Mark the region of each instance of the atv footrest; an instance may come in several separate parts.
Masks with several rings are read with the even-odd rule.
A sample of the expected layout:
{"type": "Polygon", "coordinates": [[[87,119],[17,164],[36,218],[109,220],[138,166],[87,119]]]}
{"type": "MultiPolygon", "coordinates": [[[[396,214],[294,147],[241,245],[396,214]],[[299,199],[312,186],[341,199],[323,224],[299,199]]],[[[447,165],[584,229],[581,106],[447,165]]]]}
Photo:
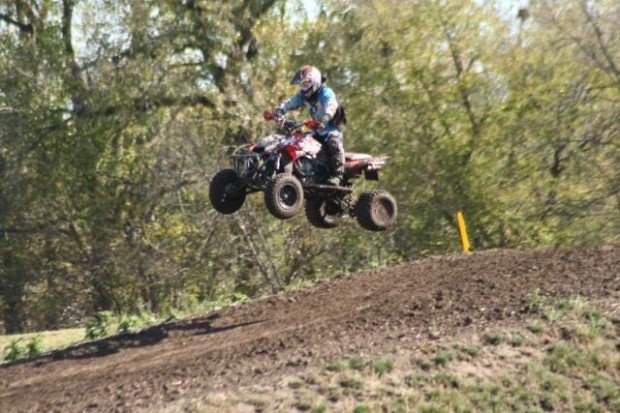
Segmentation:
{"type": "Polygon", "coordinates": [[[312,191],[333,191],[340,192],[349,193],[353,192],[353,188],[338,186],[313,184],[315,185],[305,185],[305,189],[312,191]]]}

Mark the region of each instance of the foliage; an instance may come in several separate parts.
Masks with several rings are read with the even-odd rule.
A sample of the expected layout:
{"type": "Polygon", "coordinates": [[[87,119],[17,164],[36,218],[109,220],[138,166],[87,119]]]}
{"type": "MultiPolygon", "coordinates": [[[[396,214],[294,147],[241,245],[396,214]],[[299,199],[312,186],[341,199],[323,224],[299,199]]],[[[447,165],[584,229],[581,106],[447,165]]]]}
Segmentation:
{"type": "MultiPolygon", "coordinates": [[[[138,314],[141,308],[158,317],[236,294],[252,297],[325,277],[421,256],[459,250],[454,211],[464,211],[474,248],[532,247],[618,242],[620,170],[619,126],[620,78],[620,44],[616,33],[617,2],[533,1],[515,17],[499,10],[504,2],[407,0],[377,0],[364,2],[318,1],[319,14],[308,16],[298,0],[43,1],[0,1],[0,316],[5,334],[78,325],[99,313],[138,314]],[[385,154],[391,157],[379,183],[396,195],[402,213],[394,230],[370,236],[350,221],[331,231],[315,230],[301,217],[285,222],[272,219],[255,196],[235,215],[223,217],[210,208],[206,194],[210,177],[228,164],[228,147],[254,141],[271,131],[259,117],[295,91],[287,82],[295,68],[310,62],[320,67],[346,106],[349,123],[344,131],[347,150],[385,154]]],[[[139,318],[123,320],[123,331],[139,328],[139,318]]],[[[91,334],[104,334],[100,324],[91,334]]]]}
{"type": "Polygon", "coordinates": [[[43,350],[41,337],[37,335],[32,337],[29,341],[24,344],[23,345],[24,339],[18,338],[11,341],[4,349],[6,354],[4,360],[9,361],[17,361],[29,357],[33,357],[41,354],[43,350]]]}
{"type": "Polygon", "coordinates": [[[38,355],[42,353],[42,340],[40,336],[36,335],[28,342],[26,346],[28,357],[32,357],[38,355]]]}
{"type": "Polygon", "coordinates": [[[112,333],[111,328],[114,321],[114,315],[109,311],[103,311],[96,314],[93,319],[89,320],[86,324],[85,338],[91,340],[95,339],[102,338],[112,333]]]}
{"type": "Polygon", "coordinates": [[[5,360],[12,361],[16,361],[21,359],[25,357],[27,353],[25,348],[20,344],[21,340],[17,339],[10,342],[8,346],[4,349],[6,353],[5,360]]]}
{"type": "Polygon", "coordinates": [[[118,322],[117,332],[121,334],[128,333],[134,333],[138,331],[143,327],[153,323],[158,320],[151,314],[144,310],[142,310],[137,313],[139,314],[129,315],[125,315],[121,316],[118,322]]]}

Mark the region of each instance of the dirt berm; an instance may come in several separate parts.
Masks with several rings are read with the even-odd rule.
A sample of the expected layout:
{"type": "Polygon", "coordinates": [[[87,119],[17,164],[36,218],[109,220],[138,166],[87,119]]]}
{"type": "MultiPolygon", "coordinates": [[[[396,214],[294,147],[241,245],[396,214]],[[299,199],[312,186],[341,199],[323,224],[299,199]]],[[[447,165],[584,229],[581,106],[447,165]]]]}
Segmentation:
{"type": "Polygon", "coordinates": [[[468,256],[450,256],[409,262],[387,268],[379,268],[325,282],[298,292],[266,298],[213,313],[204,317],[152,327],[138,334],[121,336],[77,346],[30,361],[0,367],[0,411],[82,412],[87,411],[129,411],[257,382],[268,383],[305,366],[317,365],[360,351],[371,353],[398,346],[414,348],[439,337],[485,328],[492,324],[515,323],[527,316],[528,295],[538,289],[540,294],[552,297],[580,295],[593,299],[617,299],[620,295],[620,245],[567,249],[527,250],[492,250],[468,256]]]}

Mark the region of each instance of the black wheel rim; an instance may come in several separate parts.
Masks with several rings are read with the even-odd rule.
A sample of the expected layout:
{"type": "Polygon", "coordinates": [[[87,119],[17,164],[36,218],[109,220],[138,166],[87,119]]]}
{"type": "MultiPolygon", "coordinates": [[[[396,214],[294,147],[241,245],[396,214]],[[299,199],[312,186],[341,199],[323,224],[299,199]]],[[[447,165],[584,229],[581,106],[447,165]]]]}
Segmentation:
{"type": "Polygon", "coordinates": [[[282,187],[278,193],[278,201],[281,206],[286,209],[292,209],[296,204],[298,199],[298,195],[296,190],[297,189],[290,185],[285,185],[287,186],[282,187]]]}

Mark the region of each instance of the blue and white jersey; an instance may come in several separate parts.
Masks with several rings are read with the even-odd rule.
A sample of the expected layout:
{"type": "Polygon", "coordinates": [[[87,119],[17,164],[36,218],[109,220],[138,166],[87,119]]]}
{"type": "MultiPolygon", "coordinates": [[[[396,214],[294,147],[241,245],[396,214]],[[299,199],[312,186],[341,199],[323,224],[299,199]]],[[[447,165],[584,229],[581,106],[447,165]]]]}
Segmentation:
{"type": "Polygon", "coordinates": [[[301,92],[298,93],[280,105],[279,108],[286,112],[300,108],[304,106],[308,109],[313,119],[321,122],[326,126],[316,132],[321,136],[339,128],[331,123],[338,109],[339,105],[335,94],[331,88],[327,86],[323,86],[317,93],[316,99],[313,99],[312,103],[306,100],[301,92]]]}

